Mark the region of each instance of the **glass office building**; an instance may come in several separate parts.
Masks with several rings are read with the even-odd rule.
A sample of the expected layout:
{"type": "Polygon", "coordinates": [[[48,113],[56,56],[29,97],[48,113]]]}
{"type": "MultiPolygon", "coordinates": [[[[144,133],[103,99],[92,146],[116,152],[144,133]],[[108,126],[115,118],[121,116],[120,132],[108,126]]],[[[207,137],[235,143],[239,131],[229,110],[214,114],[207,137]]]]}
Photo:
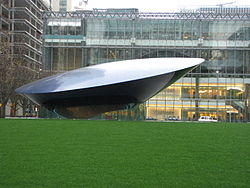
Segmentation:
{"type": "Polygon", "coordinates": [[[161,120],[195,120],[203,115],[215,117],[222,121],[250,121],[249,113],[250,83],[250,8],[201,8],[194,11],[171,13],[142,13],[135,9],[95,9],[91,11],[67,12],[44,12],[43,57],[45,70],[49,72],[61,72],[95,64],[130,59],[165,57],[191,57],[203,58],[207,60],[200,66],[168,88],[159,93],[144,104],[139,105],[131,110],[108,113],[109,118],[117,118],[126,117],[137,119],[149,118],[161,120]]]}

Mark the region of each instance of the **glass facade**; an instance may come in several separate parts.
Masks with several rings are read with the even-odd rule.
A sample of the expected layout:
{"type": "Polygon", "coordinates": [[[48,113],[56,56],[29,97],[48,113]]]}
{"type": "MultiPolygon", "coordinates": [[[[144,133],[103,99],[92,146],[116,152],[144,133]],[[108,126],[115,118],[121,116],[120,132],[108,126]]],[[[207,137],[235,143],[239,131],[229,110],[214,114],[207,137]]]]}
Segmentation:
{"type": "Polygon", "coordinates": [[[140,119],[146,118],[162,120],[197,120],[202,114],[217,118],[221,121],[249,121],[250,69],[250,9],[244,8],[234,9],[233,13],[230,9],[210,10],[206,9],[195,12],[184,12],[168,14],[141,13],[136,9],[114,9],[73,12],[65,14],[48,12],[44,14],[45,19],[43,41],[43,59],[46,71],[61,72],[95,64],[130,59],[165,57],[193,57],[203,58],[207,60],[200,66],[168,88],[159,93],[144,104],[138,106],[131,110],[106,114],[104,116],[119,118],[124,115],[131,118],[140,119]]]}

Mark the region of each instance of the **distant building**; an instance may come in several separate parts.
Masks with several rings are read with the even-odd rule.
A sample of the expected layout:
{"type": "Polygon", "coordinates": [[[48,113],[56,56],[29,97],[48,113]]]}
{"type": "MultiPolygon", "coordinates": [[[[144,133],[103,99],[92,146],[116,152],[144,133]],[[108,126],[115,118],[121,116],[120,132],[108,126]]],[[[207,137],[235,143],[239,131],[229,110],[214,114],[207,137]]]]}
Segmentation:
{"type": "Polygon", "coordinates": [[[58,11],[63,12],[72,11],[72,0],[52,0],[52,10],[54,11],[58,11]]]}
{"type": "Polygon", "coordinates": [[[201,116],[208,116],[217,118],[221,121],[231,122],[236,121],[250,121],[250,8],[246,7],[239,8],[205,8],[190,12],[164,13],[142,13],[135,9],[114,9],[72,12],[67,14],[61,13],[45,14],[44,37],[44,49],[43,58],[45,68],[49,71],[65,71],[94,64],[131,59],[169,57],[184,57],[203,58],[207,61],[170,87],[162,91],[145,103],[128,112],[120,111],[104,115],[109,118],[143,119],[143,118],[163,120],[196,120],[201,116]]]}
{"type": "Polygon", "coordinates": [[[6,37],[4,33],[5,32],[11,31],[10,30],[10,23],[11,25],[10,18],[10,12],[9,1],[7,0],[1,0],[0,3],[0,38],[6,37]]]}
{"type": "Polygon", "coordinates": [[[79,0],[78,4],[74,7],[74,9],[79,11],[80,10],[86,10],[88,4],[88,0],[79,0]]]}
{"type": "Polygon", "coordinates": [[[42,32],[43,26],[42,15],[42,11],[48,10],[48,5],[46,1],[42,0],[0,0],[0,32],[3,31],[1,34],[4,35],[4,31],[11,34],[10,40],[13,45],[13,49],[12,52],[15,56],[15,46],[20,46],[25,49],[25,54],[23,54],[30,63],[32,68],[39,70],[42,64],[42,32]]]}
{"type": "MultiPolygon", "coordinates": [[[[11,56],[15,57],[20,55],[19,50],[21,49],[23,50],[22,54],[27,61],[27,66],[32,70],[36,72],[40,71],[42,67],[42,32],[43,26],[42,15],[42,11],[48,11],[48,6],[47,1],[41,0],[0,0],[0,41],[6,40],[10,41],[11,47],[11,56]]],[[[10,111],[9,106],[6,106],[6,115],[9,115],[10,111]]]]}

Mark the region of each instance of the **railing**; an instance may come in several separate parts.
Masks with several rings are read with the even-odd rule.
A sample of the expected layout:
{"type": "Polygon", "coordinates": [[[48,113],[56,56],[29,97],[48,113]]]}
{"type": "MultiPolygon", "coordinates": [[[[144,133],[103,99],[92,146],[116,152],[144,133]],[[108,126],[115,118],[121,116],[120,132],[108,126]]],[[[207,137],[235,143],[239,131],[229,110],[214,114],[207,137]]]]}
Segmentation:
{"type": "Polygon", "coordinates": [[[48,12],[43,12],[43,19],[50,18],[72,17],[77,18],[116,18],[137,19],[167,19],[188,20],[250,20],[250,13],[246,12],[225,13],[207,12],[189,12],[167,13],[159,13],[137,12],[125,12],[93,11],[85,11],[63,12],[58,12],[46,11],[48,12]]]}
{"type": "Polygon", "coordinates": [[[230,101],[226,101],[226,105],[230,105],[235,109],[239,111],[237,112],[243,113],[246,107],[243,103],[243,101],[242,101],[228,100],[230,101]]]}

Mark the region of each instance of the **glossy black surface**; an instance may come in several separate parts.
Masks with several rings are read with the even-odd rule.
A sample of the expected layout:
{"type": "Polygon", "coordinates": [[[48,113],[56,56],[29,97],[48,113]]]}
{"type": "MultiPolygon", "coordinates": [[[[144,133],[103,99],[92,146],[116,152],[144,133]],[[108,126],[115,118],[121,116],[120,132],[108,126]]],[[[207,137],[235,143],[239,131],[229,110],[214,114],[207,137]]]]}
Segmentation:
{"type": "Polygon", "coordinates": [[[106,63],[85,67],[62,73],[44,78],[21,87],[17,89],[17,93],[29,94],[62,92],[66,91],[70,91],[80,89],[84,89],[120,83],[143,79],[177,71],[195,66],[201,63],[204,59],[194,58],[150,58],[148,59],[142,59],[128,60],[106,63]]]}
{"type": "MultiPolygon", "coordinates": [[[[108,75],[104,76],[96,74],[96,67],[92,68],[84,68],[77,70],[64,73],[46,78],[19,88],[15,91],[27,97],[37,104],[44,106],[48,109],[56,112],[66,117],[73,118],[87,118],[95,116],[101,113],[126,108],[131,105],[144,102],[166,87],[170,85],[190,70],[197,66],[197,62],[195,62],[193,66],[179,70],[173,71],[164,71],[167,73],[155,75],[157,71],[154,70],[153,76],[144,77],[147,74],[136,71],[140,73],[134,73],[133,77],[138,78],[133,80],[131,74],[130,76],[122,75],[116,79],[113,77],[120,74],[113,70],[112,79],[108,75]],[[129,77],[128,81],[115,82],[115,80],[125,80],[129,77]],[[98,83],[92,81],[97,79],[98,83]],[[88,75],[79,75],[85,73],[88,75]],[[89,78],[88,74],[91,75],[89,78]]],[[[108,72],[109,71],[104,65],[103,72],[108,72]]],[[[162,70],[158,71],[163,72],[162,70]]]]}
{"type": "Polygon", "coordinates": [[[191,68],[179,71],[149,78],[133,81],[117,84],[89,89],[88,91],[85,90],[77,91],[69,93],[70,98],[64,98],[64,100],[55,100],[48,103],[47,107],[53,109],[58,113],[66,117],[71,118],[87,118],[95,116],[101,113],[128,108],[128,105],[132,106],[135,104],[144,102],[154,95],[159,92],[166,87],[170,85],[191,69],[191,68]],[[72,93],[74,97],[72,97],[72,93]]]}

